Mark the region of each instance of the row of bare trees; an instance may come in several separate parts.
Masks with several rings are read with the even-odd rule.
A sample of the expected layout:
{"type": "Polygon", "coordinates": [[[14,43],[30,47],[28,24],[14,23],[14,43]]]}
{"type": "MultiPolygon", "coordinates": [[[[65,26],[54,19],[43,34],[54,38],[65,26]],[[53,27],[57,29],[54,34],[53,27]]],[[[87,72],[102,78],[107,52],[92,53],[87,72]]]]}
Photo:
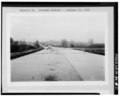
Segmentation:
{"type": "Polygon", "coordinates": [[[91,39],[87,42],[89,43],[81,43],[72,41],[68,41],[65,39],[64,38],[61,42],[61,47],[85,47],[85,46],[89,47],[87,46],[92,47],[94,45],[94,41],[91,39]]]}

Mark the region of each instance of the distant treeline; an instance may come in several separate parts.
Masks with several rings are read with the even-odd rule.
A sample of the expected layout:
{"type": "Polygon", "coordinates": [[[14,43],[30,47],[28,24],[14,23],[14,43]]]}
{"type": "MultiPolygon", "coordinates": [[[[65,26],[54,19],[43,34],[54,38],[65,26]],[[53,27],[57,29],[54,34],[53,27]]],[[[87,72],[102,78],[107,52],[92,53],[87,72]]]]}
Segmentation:
{"type": "Polygon", "coordinates": [[[61,40],[60,42],[55,41],[51,41],[45,42],[43,42],[53,46],[57,47],[72,48],[76,50],[81,50],[87,52],[98,54],[103,55],[105,55],[105,45],[102,43],[93,43],[95,42],[91,39],[87,41],[89,42],[83,43],[85,42],[82,42],[68,41],[64,39],[65,40],[61,40]]]}
{"type": "Polygon", "coordinates": [[[57,47],[71,48],[104,48],[105,47],[103,43],[94,43],[94,41],[92,40],[88,40],[88,42],[78,42],[72,41],[68,41],[64,39],[58,42],[59,41],[52,41],[42,42],[44,43],[48,43],[46,44],[51,45],[57,47]]]}
{"type": "Polygon", "coordinates": [[[11,53],[20,52],[28,51],[28,50],[40,48],[42,46],[40,46],[38,41],[32,42],[34,43],[29,43],[25,41],[21,41],[13,40],[13,38],[10,38],[10,49],[11,53]]]}

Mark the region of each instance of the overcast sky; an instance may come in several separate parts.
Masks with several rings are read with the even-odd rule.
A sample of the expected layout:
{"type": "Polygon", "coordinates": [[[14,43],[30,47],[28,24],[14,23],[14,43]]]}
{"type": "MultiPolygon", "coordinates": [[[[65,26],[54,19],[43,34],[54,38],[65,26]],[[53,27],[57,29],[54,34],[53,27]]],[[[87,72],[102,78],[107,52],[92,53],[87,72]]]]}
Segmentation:
{"type": "Polygon", "coordinates": [[[62,12],[52,13],[46,13],[48,12],[35,15],[37,14],[18,16],[11,16],[10,21],[10,25],[11,37],[15,40],[36,41],[35,40],[43,41],[56,40],[60,40],[64,39],[72,41],[88,42],[89,39],[93,39],[95,43],[104,43],[105,32],[107,27],[106,28],[107,17],[105,13],[87,12],[71,13],[65,12],[67,13],[62,12]]]}

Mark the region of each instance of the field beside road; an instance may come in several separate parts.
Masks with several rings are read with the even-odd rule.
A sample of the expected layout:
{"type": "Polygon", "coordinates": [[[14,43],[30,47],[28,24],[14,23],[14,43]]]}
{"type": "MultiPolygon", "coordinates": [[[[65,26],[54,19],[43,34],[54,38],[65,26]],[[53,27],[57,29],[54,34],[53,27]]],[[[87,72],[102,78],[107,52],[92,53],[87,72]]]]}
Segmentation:
{"type": "Polygon", "coordinates": [[[105,76],[104,75],[104,56],[100,55],[93,54],[81,51],[75,50],[68,48],[64,48],[50,47],[52,48],[42,50],[25,56],[12,60],[11,61],[11,80],[14,81],[95,81],[103,81],[105,76]]]}
{"type": "Polygon", "coordinates": [[[105,48],[74,48],[72,49],[79,50],[87,52],[96,54],[101,55],[105,55],[105,48]]]}

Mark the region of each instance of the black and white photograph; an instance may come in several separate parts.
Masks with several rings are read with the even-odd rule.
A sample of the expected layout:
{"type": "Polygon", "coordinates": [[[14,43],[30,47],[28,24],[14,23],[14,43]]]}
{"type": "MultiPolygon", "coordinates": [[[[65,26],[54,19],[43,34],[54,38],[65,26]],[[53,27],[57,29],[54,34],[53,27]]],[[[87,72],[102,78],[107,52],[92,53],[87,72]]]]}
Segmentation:
{"type": "Polygon", "coordinates": [[[2,44],[1,48],[2,56],[1,60],[2,60],[1,68],[2,76],[2,93],[9,94],[9,93],[16,94],[45,94],[62,93],[89,94],[118,94],[118,62],[117,37],[118,28],[117,25],[117,7],[118,7],[116,2],[110,3],[103,3],[101,2],[97,3],[69,2],[70,3],[64,2],[59,3],[51,2],[7,2],[3,2],[1,11],[2,15],[1,19],[2,21],[1,25],[2,31],[1,36],[2,44]]]}
{"type": "Polygon", "coordinates": [[[23,81],[104,81],[105,79],[105,40],[104,40],[106,28],[106,20],[107,22],[106,14],[102,13],[93,12],[87,13],[86,12],[82,13],[74,13],[74,14],[70,12],[58,12],[51,13],[47,12],[45,13],[19,16],[15,15],[10,17],[10,37],[11,71],[11,80],[12,82],[23,81]]]}

